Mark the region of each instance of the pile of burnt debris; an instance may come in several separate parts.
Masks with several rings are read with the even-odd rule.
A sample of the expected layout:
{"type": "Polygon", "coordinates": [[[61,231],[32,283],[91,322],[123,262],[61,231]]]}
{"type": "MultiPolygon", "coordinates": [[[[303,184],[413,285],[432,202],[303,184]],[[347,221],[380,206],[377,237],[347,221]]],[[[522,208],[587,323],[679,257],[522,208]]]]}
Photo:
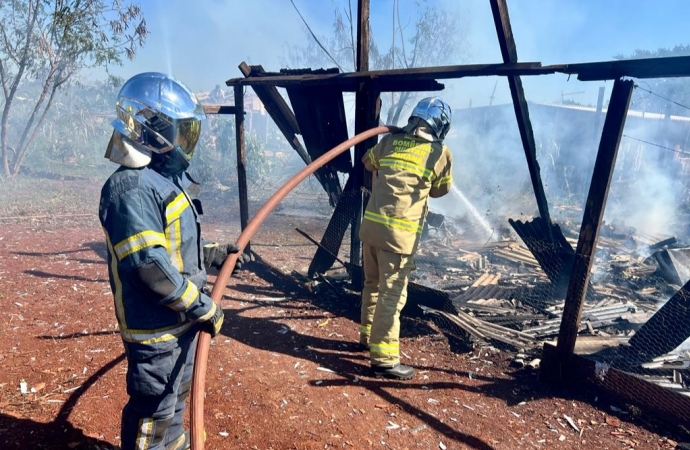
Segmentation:
{"type": "MultiPolygon", "coordinates": [[[[411,277],[412,284],[444,292],[448,300],[442,308],[419,305],[427,312],[441,317],[465,331],[473,341],[490,345],[498,343],[521,351],[540,348],[542,342],[557,340],[579,233],[576,226],[567,222],[560,227],[537,218],[526,222],[508,220],[517,237],[477,244],[468,243],[448,219],[425,231],[424,240],[416,257],[417,269],[411,277]]],[[[685,388],[689,383],[690,352],[684,351],[685,342],[690,336],[690,287],[680,280],[690,280],[690,249],[673,236],[648,236],[629,229],[621,231],[603,223],[580,321],[576,352],[606,359],[618,368],[643,376],[653,382],[690,394],[685,388]]]]}

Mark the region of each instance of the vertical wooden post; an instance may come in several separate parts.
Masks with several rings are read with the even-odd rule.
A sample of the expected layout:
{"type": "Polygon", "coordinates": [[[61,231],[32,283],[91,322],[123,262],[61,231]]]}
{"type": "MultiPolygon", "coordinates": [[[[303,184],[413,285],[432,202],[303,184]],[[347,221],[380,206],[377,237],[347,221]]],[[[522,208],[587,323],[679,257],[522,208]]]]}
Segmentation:
{"type": "MultiPolygon", "coordinates": [[[[364,195],[361,191],[362,186],[366,185],[365,179],[367,175],[361,161],[368,148],[372,143],[371,139],[355,146],[353,169],[351,174],[353,178],[352,189],[356,191],[354,213],[351,225],[351,235],[350,264],[361,265],[361,242],[359,238],[359,231],[363,213],[364,195]]],[[[379,95],[371,92],[368,83],[363,82],[358,85],[356,93],[355,133],[359,133],[378,124],[378,114],[372,112],[372,105],[376,105],[379,95]],[[377,123],[372,123],[375,119],[377,123]]],[[[357,12],[358,27],[357,32],[357,52],[356,71],[369,71],[369,41],[370,29],[369,23],[370,9],[370,0],[359,0],[357,12]]],[[[363,280],[360,272],[353,270],[352,283],[354,288],[360,290],[363,286],[363,280]]]]}
{"type": "Polygon", "coordinates": [[[558,363],[562,366],[569,361],[574,352],[583,304],[588,284],[600,226],[603,215],[618,150],[634,85],[630,79],[625,81],[618,79],[614,84],[598,150],[584,212],[573,266],[569,282],[557,345],[558,363]]]}
{"type": "MultiPolygon", "coordinates": [[[[536,148],[533,131],[523,87],[519,76],[509,75],[508,80],[520,134],[523,146],[540,216],[548,226],[551,222],[549,209],[540,173],[540,169],[536,155],[536,148]]],[[[518,59],[515,42],[513,35],[507,8],[506,0],[490,0],[492,12],[504,63],[517,63],[518,59]]]]}
{"type": "MultiPolygon", "coordinates": [[[[244,108],[244,94],[242,85],[238,85],[234,87],[234,99],[236,111],[235,116],[236,145],[237,159],[237,168],[240,211],[240,218],[241,230],[245,229],[249,221],[248,202],[248,193],[246,173],[246,156],[244,118],[245,113],[244,108]]],[[[249,242],[243,251],[247,254],[250,250],[249,242]]]]}

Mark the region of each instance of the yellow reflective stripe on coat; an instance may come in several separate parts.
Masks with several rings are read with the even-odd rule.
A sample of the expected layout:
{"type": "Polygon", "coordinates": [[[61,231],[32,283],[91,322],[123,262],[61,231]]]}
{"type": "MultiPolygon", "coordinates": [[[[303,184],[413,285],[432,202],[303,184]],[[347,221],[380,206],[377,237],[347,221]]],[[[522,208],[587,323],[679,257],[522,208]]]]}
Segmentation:
{"type": "Polygon", "coordinates": [[[399,353],[399,344],[397,343],[390,344],[380,343],[370,343],[370,351],[372,356],[379,355],[390,355],[397,356],[399,353]]]}
{"type": "Polygon", "coordinates": [[[452,182],[452,175],[447,175],[438,179],[433,183],[433,187],[438,187],[444,185],[453,183],[452,182]]]}
{"type": "Polygon", "coordinates": [[[377,147],[373,147],[368,151],[368,155],[370,160],[373,167],[377,169],[380,167],[379,164],[379,163],[376,159],[374,152],[374,149],[377,147]]]}
{"type": "Polygon", "coordinates": [[[165,234],[169,242],[169,253],[173,266],[180,271],[184,270],[181,252],[181,224],[179,219],[184,210],[189,207],[189,202],[183,191],[170,203],[167,205],[165,214],[167,226],[166,225],[165,234]]]}
{"type": "Polygon", "coordinates": [[[114,246],[114,251],[118,260],[122,260],[127,256],[144,248],[158,245],[166,247],[166,240],[164,234],[151,230],[147,230],[128,237],[114,246]]]}
{"type": "Polygon", "coordinates": [[[400,169],[407,170],[414,173],[427,180],[430,180],[433,175],[433,171],[410,161],[393,158],[382,158],[380,162],[380,167],[390,167],[400,169]]]}
{"type": "Polygon", "coordinates": [[[122,339],[128,342],[143,344],[154,344],[169,341],[176,339],[183,334],[196,323],[194,322],[188,322],[171,327],[149,330],[121,329],[121,335],[122,339]]]}
{"type": "Polygon", "coordinates": [[[360,325],[360,334],[364,335],[369,336],[371,332],[371,325],[362,325],[364,324],[360,325]]]}
{"type": "Polygon", "coordinates": [[[199,294],[198,289],[195,284],[187,280],[186,283],[187,285],[182,295],[177,299],[168,305],[171,309],[178,311],[186,311],[189,307],[197,298],[199,294]]]}
{"type": "Polygon", "coordinates": [[[423,227],[418,222],[397,218],[391,217],[376,213],[367,210],[364,214],[364,219],[391,227],[420,234],[422,233],[423,227]]]}

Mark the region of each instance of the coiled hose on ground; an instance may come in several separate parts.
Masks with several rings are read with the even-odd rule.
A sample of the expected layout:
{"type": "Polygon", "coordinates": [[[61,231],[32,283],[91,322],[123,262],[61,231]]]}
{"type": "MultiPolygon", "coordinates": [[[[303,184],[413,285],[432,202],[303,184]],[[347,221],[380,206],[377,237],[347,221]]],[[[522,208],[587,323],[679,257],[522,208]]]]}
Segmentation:
{"type": "MultiPolygon", "coordinates": [[[[281,200],[299,184],[310,175],[340,154],[357,144],[377,135],[397,131],[398,127],[388,126],[380,126],[358,134],[330,150],[304,168],[277,190],[266,203],[262,206],[237,239],[236,244],[242,251],[260,226],[281,200]]],[[[205,437],[203,417],[205,382],[211,337],[208,332],[200,332],[196,351],[191,394],[191,450],[203,450],[205,437]]],[[[241,252],[229,255],[219,273],[211,293],[211,297],[214,302],[219,303],[236,262],[241,252]]]]}

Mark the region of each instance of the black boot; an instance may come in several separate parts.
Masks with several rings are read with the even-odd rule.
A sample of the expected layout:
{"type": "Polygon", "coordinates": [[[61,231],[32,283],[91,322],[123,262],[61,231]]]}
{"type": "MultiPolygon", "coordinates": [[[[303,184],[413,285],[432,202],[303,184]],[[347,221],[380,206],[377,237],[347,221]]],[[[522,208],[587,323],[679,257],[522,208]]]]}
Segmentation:
{"type": "Polygon", "coordinates": [[[378,378],[389,378],[401,380],[408,380],[413,378],[415,372],[412,367],[401,364],[398,364],[394,366],[382,366],[372,365],[372,369],[375,377],[378,378]]]}

